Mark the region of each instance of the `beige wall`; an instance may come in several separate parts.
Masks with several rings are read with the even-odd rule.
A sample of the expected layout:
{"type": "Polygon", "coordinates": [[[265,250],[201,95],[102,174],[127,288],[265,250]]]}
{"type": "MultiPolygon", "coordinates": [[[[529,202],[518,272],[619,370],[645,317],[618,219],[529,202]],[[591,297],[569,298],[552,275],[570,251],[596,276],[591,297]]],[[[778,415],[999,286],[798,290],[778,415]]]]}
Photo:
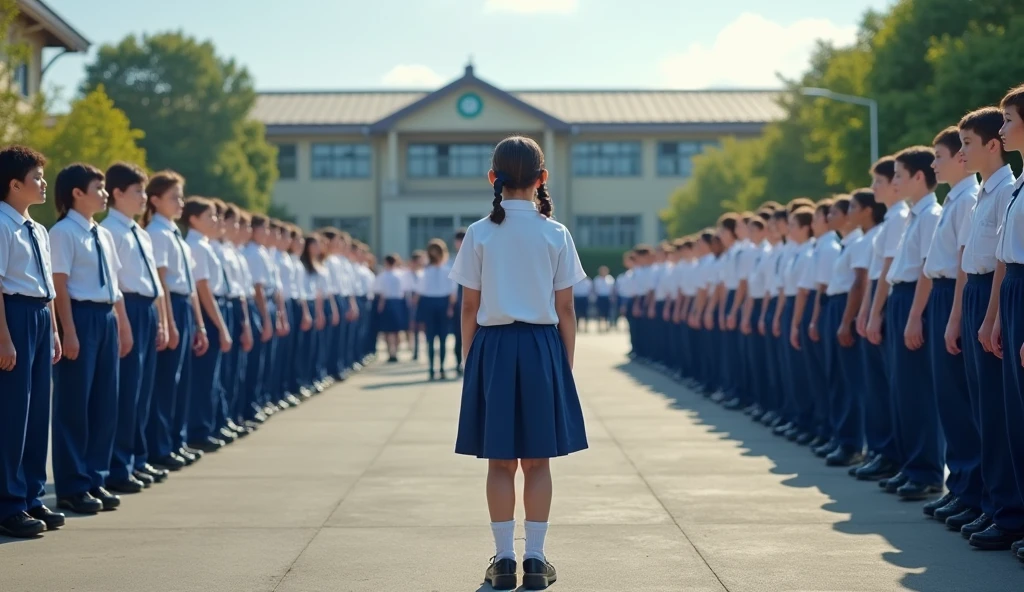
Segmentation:
{"type": "Polygon", "coordinates": [[[539,132],[545,127],[542,121],[488,92],[479,87],[469,86],[422,109],[411,114],[397,123],[396,128],[399,133],[420,132],[450,133],[455,132],[468,132],[476,134],[483,132],[518,133],[539,132]],[[457,108],[457,101],[466,94],[471,92],[479,95],[483,101],[483,109],[477,117],[470,118],[462,117],[457,108]]]}

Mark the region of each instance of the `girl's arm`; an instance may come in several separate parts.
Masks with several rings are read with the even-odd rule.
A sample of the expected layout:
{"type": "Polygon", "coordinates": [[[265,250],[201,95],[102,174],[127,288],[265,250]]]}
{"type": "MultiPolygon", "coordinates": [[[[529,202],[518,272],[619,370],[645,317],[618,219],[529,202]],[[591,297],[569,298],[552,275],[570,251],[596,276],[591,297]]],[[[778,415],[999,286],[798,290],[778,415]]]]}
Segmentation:
{"type": "Polygon", "coordinates": [[[848,295],[846,306],[844,310],[840,326],[837,331],[837,339],[842,347],[853,347],[854,341],[851,326],[862,307],[866,290],[865,289],[868,279],[868,270],[864,268],[857,268],[855,271],[855,278],[848,295]]]}
{"type": "Polygon", "coordinates": [[[570,367],[572,369],[574,362],[574,355],[576,336],[576,329],[574,303],[573,295],[571,288],[555,291],[555,307],[559,322],[558,325],[558,330],[566,350],[570,367]]]}
{"type": "Polygon", "coordinates": [[[211,289],[208,280],[202,279],[197,282],[197,298],[202,309],[213,322],[220,334],[220,341],[219,346],[222,352],[226,352],[230,350],[232,341],[211,289]]]}
{"type": "Polygon", "coordinates": [[[16,362],[16,351],[6,318],[4,295],[0,290],[0,370],[6,371],[10,371],[14,369],[16,362]]]}
{"type": "Polygon", "coordinates": [[[119,357],[123,358],[129,354],[133,348],[134,344],[134,339],[129,319],[125,308],[124,299],[120,297],[114,304],[118,329],[119,353],[119,357]]]}
{"type": "MultiPolygon", "coordinates": [[[[197,292],[191,296],[191,301],[195,319],[195,331],[194,340],[192,345],[195,355],[200,356],[204,355],[209,347],[209,343],[204,320],[203,319],[201,307],[197,288],[197,292]]],[[[206,280],[200,280],[201,283],[206,280]]]]}
{"type": "Polygon", "coordinates": [[[809,327],[809,335],[812,340],[816,342],[820,341],[820,335],[819,331],[820,327],[821,299],[822,294],[824,294],[827,288],[827,284],[818,284],[813,305],[812,314],[809,327]]]}
{"type": "Polygon", "coordinates": [[[160,267],[157,271],[161,283],[163,287],[163,295],[161,299],[165,315],[165,319],[167,331],[167,341],[166,348],[172,350],[176,349],[180,340],[180,334],[177,328],[172,306],[171,301],[171,293],[168,287],[167,279],[168,267],[160,267]]]}
{"type": "Polygon", "coordinates": [[[882,314],[888,295],[890,286],[886,278],[894,258],[892,257],[886,257],[884,261],[871,306],[870,311],[867,329],[868,339],[875,345],[879,345],[882,340],[882,314]]]}
{"type": "Polygon", "coordinates": [[[76,360],[80,352],[80,348],[71,308],[71,300],[67,288],[68,275],[61,273],[53,273],[53,280],[56,294],[54,302],[58,320],[63,334],[63,354],[66,359],[76,360]]]}
{"type": "MultiPolygon", "coordinates": [[[[52,321],[53,345],[53,351],[52,364],[57,364],[63,356],[62,350],[62,346],[58,329],[58,325],[56,321],[56,312],[54,303],[52,300],[48,305],[52,321]]],[[[1,311],[0,314],[4,314],[1,311]]]]}
{"type": "Polygon", "coordinates": [[[800,349],[800,325],[802,321],[806,307],[809,291],[805,288],[799,288],[795,302],[794,313],[790,329],[790,344],[795,349],[800,349]]]}
{"type": "Polygon", "coordinates": [[[961,353],[960,343],[961,335],[962,303],[962,293],[967,280],[967,274],[962,269],[963,248],[960,248],[958,258],[958,270],[955,287],[954,296],[949,319],[945,328],[944,338],[947,351],[952,355],[957,355],[961,353]]]}
{"type": "Polygon", "coordinates": [[[984,320],[977,337],[985,350],[1002,359],[1001,330],[999,318],[1000,298],[999,293],[1006,269],[1005,262],[997,261],[996,269],[994,273],[993,284],[989,302],[984,320]]]}
{"type": "Polygon", "coordinates": [[[262,332],[260,338],[261,342],[266,342],[270,340],[273,335],[274,327],[270,317],[263,285],[258,283],[254,285],[255,291],[255,302],[257,306],[257,311],[260,315],[262,320],[262,332]]]}
{"type": "MultiPolygon", "coordinates": [[[[462,355],[465,360],[468,356],[469,350],[478,328],[477,319],[477,314],[480,307],[481,291],[465,287],[463,289],[463,301],[461,313],[462,334],[463,342],[463,350],[462,355]]],[[[571,303],[572,299],[571,288],[556,292],[556,309],[558,306],[557,295],[567,291],[571,303]]],[[[573,325],[573,332],[575,328],[575,322],[573,318],[572,322],[559,323],[561,332],[561,325],[573,325]]],[[[559,317],[561,321],[561,312],[559,312],[559,317]]],[[[569,313],[574,315],[574,310],[569,313]]]]}

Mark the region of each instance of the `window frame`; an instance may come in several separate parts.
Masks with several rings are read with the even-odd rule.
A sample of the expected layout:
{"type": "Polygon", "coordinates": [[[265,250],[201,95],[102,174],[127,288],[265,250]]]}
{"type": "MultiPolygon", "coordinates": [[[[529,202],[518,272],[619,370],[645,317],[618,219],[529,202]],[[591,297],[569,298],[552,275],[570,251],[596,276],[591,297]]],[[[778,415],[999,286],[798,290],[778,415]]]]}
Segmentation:
{"type": "Polygon", "coordinates": [[[280,180],[294,180],[298,178],[298,146],[294,143],[277,144],[278,153],[277,166],[280,180]],[[290,175],[285,174],[286,169],[282,165],[282,158],[290,158],[290,175]],[[290,157],[285,156],[289,149],[291,153],[290,157]]]}
{"type": "Polygon", "coordinates": [[[406,148],[406,177],[410,179],[470,179],[485,176],[490,169],[493,152],[492,144],[459,142],[447,143],[409,143],[406,148]]]}
{"type": "Polygon", "coordinates": [[[624,140],[622,141],[585,141],[573,143],[571,147],[572,173],[574,177],[605,178],[634,178],[643,176],[643,143],[639,140],[624,140]]]}
{"type": "Polygon", "coordinates": [[[586,214],[576,216],[574,222],[573,233],[577,245],[582,248],[627,248],[640,243],[643,231],[643,214],[586,214]]]}
{"type": "Polygon", "coordinates": [[[658,141],[656,151],[656,173],[658,177],[669,178],[669,177],[688,178],[693,175],[693,158],[702,154],[709,148],[717,147],[719,144],[717,140],[679,140],[677,141],[658,141]],[[685,146],[690,150],[681,150],[685,146]],[[670,151],[665,149],[670,147],[674,149],[670,151]]]}
{"type": "Polygon", "coordinates": [[[368,179],[373,178],[373,153],[372,146],[368,143],[334,142],[319,142],[311,144],[310,177],[314,180],[335,180],[368,179]],[[329,150],[328,154],[322,153],[325,149],[329,150]]]}

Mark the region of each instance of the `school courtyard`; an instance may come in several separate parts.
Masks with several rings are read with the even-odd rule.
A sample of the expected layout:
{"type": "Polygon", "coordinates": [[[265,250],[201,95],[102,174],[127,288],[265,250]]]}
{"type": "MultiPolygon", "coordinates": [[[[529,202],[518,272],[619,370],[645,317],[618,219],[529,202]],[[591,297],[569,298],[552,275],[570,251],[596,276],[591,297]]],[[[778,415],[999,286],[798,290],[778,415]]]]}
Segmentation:
{"type": "MultiPolygon", "coordinates": [[[[64,529],[27,542],[0,538],[0,590],[7,592],[184,592],[188,591],[245,592],[480,592],[485,565],[493,550],[484,495],[484,462],[452,454],[460,394],[459,382],[426,383],[423,367],[407,363],[389,367],[378,365],[300,406],[274,418],[260,431],[137,496],[124,496],[121,509],[87,518],[70,517],[64,529]]],[[[726,411],[644,367],[626,363],[623,334],[583,334],[578,343],[576,375],[588,422],[592,449],[555,463],[555,498],[547,550],[561,577],[552,591],[837,591],[1008,592],[1021,589],[1022,566],[1007,553],[972,551],[962,538],[922,515],[920,503],[902,503],[867,483],[859,483],[738,414],[726,411]]]]}

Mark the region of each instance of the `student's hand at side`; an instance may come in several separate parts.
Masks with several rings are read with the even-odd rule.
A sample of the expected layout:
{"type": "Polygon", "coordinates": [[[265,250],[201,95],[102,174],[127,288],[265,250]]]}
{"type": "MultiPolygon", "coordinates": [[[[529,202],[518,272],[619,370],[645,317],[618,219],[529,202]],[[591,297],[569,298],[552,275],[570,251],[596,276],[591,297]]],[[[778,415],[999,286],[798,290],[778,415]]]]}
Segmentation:
{"type": "Polygon", "coordinates": [[[1023,368],[1024,366],[1024,345],[1023,343],[1020,349],[1020,354],[1021,364],[1023,368]]]}
{"type": "Polygon", "coordinates": [[[118,329],[119,357],[122,358],[126,357],[131,351],[134,345],[134,339],[130,327],[126,324],[119,324],[118,329]]]}
{"type": "Polygon", "coordinates": [[[996,322],[993,326],[990,339],[991,351],[997,358],[1002,359],[1003,355],[1001,332],[1001,326],[999,322],[996,322]]]}
{"type": "Polygon", "coordinates": [[[209,348],[209,343],[207,335],[204,331],[196,331],[193,341],[192,347],[193,351],[196,356],[203,356],[209,348]]]}
{"type": "Polygon", "coordinates": [[[54,331],[53,338],[53,347],[52,364],[55,365],[62,359],[63,353],[61,341],[58,333],[54,331]]]}
{"type": "Polygon", "coordinates": [[[737,317],[735,313],[730,313],[726,321],[726,326],[728,330],[735,330],[737,327],[738,321],[737,317]]]}
{"type": "Polygon", "coordinates": [[[915,351],[921,348],[924,344],[923,329],[923,323],[921,317],[912,313],[907,322],[904,333],[905,346],[911,351],[915,351]]]}
{"type": "Polygon", "coordinates": [[[340,314],[336,313],[332,313],[331,322],[331,326],[336,326],[340,325],[341,319],[341,318],[340,314]]]}
{"type": "Polygon", "coordinates": [[[313,322],[312,316],[307,313],[304,313],[301,320],[300,329],[303,332],[307,332],[312,328],[313,322]]]}
{"type": "Polygon", "coordinates": [[[220,351],[223,353],[227,353],[232,349],[233,341],[230,336],[226,330],[220,331],[219,340],[220,351]]]}
{"type": "Polygon", "coordinates": [[[242,350],[247,353],[251,351],[254,343],[253,336],[250,323],[246,322],[243,326],[240,338],[242,350]]]}
{"type": "Polygon", "coordinates": [[[761,317],[758,321],[758,333],[762,336],[767,336],[767,326],[765,318],[761,317]]]}
{"type": "MultiPolygon", "coordinates": [[[[350,322],[354,322],[359,318],[360,314],[358,308],[349,308],[345,314],[345,318],[350,322]]],[[[449,316],[453,316],[450,313],[449,316]]]]}
{"type": "Polygon", "coordinates": [[[0,339],[0,371],[12,371],[16,364],[16,360],[17,356],[16,349],[10,336],[6,336],[2,339],[0,339]]]}
{"type": "Polygon", "coordinates": [[[772,326],[772,333],[774,337],[779,338],[781,337],[781,320],[778,318],[774,318],[772,326]]]}
{"type": "Polygon", "coordinates": [[[811,322],[808,328],[808,335],[811,340],[816,343],[820,341],[820,333],[818,328],[817,323],[811,322]]]}
{"type": "Polygon", "coordinates": [[[168,331],[166,326],[159,323],[156,334],[156,351],[163,351],[168,348],[169,336],[168,331]]]}
{"type": "Polygon", "coordinates": [[[78,358],[80,351],[80,344],[76,334],[72,333],[65,333],[62,344],[62,349],[64,358],[70,360],[75,360],[78,358]]]}
{"type": "Polygon", "coordinates": [[[709,312],[704,314],[703,323],[705,330],[712,330],[714,327],[714,316],[709,312]]]}
{"type": "Polygon", "coordinates": [[[794,349],[799,350],[801,349],[800,344],[799,325],[793,324],[791,327],[789,336],[790,344],[794,349]]]}
{"type": "Polygon", "coordinates": [[[853,346],[855,342],[850,325],[847,324],[840,327],[837,331],[837,340],[842,347],[848,348],[853,346]]]}
{"type": "Polygon", "coordinates": [[[867,327],[868,319],[867,315],[859,312],[856,318],[856,331],[858,335],[862,338],[867,338],[867,327]]]}
{"type": "Polygon", "coordinates": [[[749,319],[744,319],[740,326],[740,331],[745,335],[751,335],[752,329],[751,323],[749,319]]]}
{"type": "Polygon", "coordinates": [[[960,322],[954,322],[954,319],[950,319],[945,329],[944,338],[947,352],[951,355],[958,355],[961,353],[960,342],[961,331],[960,326],[960,322]]]}
{"type": "Polygon", "coordinates": [[[868,321],[866,333],[869,341],[876,346],[881,344],[882,340],[882,335],[881,328],[882,322],[880,317],[872,316],[868,321]]]}
{"type": "Polygon", "coordinates": [[[289,324],[286,317],[284,313],[279,313],[275,327],[277,336],[282,337],[287,336],[290,331],[289,324]]]}
{"type": "Polygon", "coordinates": [[[662,318],[663,316],[663,321],[668,322],[672,321],[672,314],[668,307],[665,307],[663,311],[662,318]]]}
{"type": "Polygon", "coordinates": [[[273,336],[274,327],[268,315],[264,320],[260,338],[262,343],[268,342],[273,336]]]}
{"type": "MultiPolygon", "coordinates": [[[[179,346],[180,342],[180,334],[175,324],[168,324],[168,339],[166,349],[173,350],[179,346]]],[[[65,347],[65,356],[67,355],[67,351],[65,347]]]]}
{"type": "Polygon", "coordinates": [[[978,331],[977,337],[978,341],[986,352],[992,353],[991,337],[994,327],[994,322],[989,319],[985,319],[978,331]]]}

